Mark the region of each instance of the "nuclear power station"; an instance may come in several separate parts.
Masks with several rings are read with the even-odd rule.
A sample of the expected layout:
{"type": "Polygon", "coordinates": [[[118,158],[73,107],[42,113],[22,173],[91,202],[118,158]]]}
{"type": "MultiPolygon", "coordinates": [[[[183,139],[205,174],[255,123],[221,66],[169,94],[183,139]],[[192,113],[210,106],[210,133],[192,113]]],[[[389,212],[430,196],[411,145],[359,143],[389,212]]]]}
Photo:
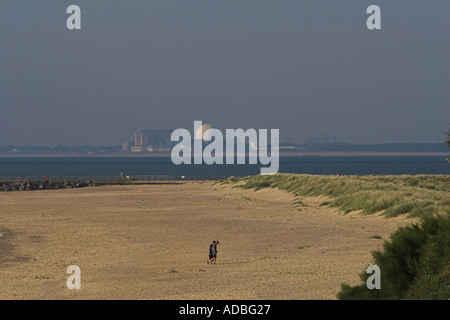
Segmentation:
{"type": "Polygon", "coordinates": [[[137,129],[134,134],[134,141],[125,141],[122,145],[122,150],[132,152],[145,152],[166,153],[170,153],[173,144],[171,140],[171,134],[174,129],[137,129]]]}

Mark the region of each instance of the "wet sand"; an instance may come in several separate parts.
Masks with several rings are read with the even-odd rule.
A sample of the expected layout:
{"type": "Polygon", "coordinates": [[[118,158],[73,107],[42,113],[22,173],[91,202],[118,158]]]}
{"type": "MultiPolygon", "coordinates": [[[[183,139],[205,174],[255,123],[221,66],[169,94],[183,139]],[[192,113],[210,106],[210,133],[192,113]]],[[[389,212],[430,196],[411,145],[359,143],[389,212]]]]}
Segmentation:
{"type": "Polygon", "coordinates": [[[335,299],[342,283],[355,285],[360,283],[359,275],[372,261],[371,251],[381,248],[383,241],[400,226],[414,221],[403,217],[387,219],[379,215],[341,214],[335,209],[320,205],[326,198],[301,198],[304,206],[293,204],[294,195],[274,189],[242,190],[209,182],[193,182],[167,184],[89,187],[84,188],[0,193],[0,299],[258,299],[335,299]],[[81,271],[81,289],[69,290],[65,284],[70,275],[65,272],[69,265],[78,265],[81,271]],[[220,240],[217,265],[207,264],[209,244],[213,240],[220,240]]]}

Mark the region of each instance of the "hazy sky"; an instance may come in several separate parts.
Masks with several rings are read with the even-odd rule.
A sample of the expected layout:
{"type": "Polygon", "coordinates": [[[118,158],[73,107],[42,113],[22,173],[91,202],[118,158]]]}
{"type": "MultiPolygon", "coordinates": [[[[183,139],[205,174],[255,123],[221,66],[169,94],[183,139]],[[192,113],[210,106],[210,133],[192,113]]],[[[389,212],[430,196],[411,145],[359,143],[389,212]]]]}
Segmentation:
{"type": "Polygon", "coordinates": [[[399,142],[435,142],[443,139],[450,125],[450,1],[262,1],[258,0],[106,1],[46,1],[0,0],[0,145],[55,145],[59,143],[71,145],[115,145],[131,138],[135,129],[192,128],[194,120],[201,120],[223,130],[227,128],[280,128],[280,139],[301,143],[312,137],[313,141],[337,141],[358,143],[399,142]],[[81,30],[68,30],[66,9],[71,3],[81,7],[81,30]],[[368,30],[366,9],[372,3],[381,7],[381,30],[368,30]]]}

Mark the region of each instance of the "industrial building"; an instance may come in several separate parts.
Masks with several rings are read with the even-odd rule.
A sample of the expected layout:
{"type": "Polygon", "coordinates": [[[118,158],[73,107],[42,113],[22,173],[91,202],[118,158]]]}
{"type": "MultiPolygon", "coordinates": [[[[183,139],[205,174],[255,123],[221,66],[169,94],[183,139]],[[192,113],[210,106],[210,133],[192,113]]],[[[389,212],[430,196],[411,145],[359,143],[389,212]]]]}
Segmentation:
{"type": "Polygon", "coordinates": [[[163,153],[170,152],[173,145],[173,143],[170,138],[173,131],[173,129],[137,129],[134,134],[134,140],[128,140],[122,143],[122,151],[129,152],[148,152],[163,153]]]}

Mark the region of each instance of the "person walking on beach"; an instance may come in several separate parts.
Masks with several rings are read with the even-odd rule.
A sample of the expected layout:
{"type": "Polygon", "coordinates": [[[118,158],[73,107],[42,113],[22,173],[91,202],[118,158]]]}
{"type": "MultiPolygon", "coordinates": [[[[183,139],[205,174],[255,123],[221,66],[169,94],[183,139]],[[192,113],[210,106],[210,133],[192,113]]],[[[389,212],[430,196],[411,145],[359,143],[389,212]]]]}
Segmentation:
{"type": "Polygon", "coordinates": [[[209,263],[207,264],[212,263],[214,256],[215,244],[215,240],[210,244],[209,251],[209,258],[207,262],[209,263]]]}
{"type": "Polygon", "coordinates": [[[213,248],[213,255],[212,264],[216,264],[217,254],[217,246],[219,243],[219,241],[214,241],[213,248]]]}

